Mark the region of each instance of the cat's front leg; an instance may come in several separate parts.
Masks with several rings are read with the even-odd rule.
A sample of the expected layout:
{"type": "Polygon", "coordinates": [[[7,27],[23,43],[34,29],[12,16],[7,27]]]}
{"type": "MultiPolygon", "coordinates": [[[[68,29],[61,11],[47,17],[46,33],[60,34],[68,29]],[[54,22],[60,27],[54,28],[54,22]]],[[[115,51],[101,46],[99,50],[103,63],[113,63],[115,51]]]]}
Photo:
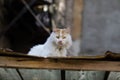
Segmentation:
{"type": "Polygon", "coordinates": [[[60,54],[59,58],[60,57],[67,57],[67,53],[62,52],[64,53],[60,54]]]}

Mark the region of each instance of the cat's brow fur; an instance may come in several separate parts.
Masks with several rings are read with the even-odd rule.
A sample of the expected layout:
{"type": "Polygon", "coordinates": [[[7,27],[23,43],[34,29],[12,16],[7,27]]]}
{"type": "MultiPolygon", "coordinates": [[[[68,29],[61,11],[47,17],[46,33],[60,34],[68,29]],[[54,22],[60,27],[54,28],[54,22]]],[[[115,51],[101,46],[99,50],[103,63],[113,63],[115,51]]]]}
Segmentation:
{"type": "Polygon", "coordinates": [[[67,30],[65,29],[59,29],[54,32],[59,36],[62,37],[67,34],[68,34],[67,30]]]}

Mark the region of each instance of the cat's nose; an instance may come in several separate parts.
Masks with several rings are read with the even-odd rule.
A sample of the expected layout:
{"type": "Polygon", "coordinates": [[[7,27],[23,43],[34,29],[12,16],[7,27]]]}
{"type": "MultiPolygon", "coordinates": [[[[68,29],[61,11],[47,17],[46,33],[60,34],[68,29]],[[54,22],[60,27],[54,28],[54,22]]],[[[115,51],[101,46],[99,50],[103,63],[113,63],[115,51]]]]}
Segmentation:
{"type": "Polygon", "coordinates": [[[62,41],[57,42],[61,45],[62,45],[62,41]]]}

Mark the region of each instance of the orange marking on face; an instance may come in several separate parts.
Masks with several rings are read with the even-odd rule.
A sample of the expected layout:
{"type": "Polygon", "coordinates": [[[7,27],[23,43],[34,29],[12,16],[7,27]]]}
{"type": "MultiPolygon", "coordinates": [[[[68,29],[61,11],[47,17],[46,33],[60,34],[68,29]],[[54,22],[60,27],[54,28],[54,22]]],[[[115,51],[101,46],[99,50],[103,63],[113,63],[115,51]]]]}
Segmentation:
{"type": "Polygon", "coordinates": [[[67,29],[55,29],[55,31],[53,32],[55,32],[57,36],[55,37],[59,39],[60,38],[65,39],[66,38],[66,34],[68,34],[67,29]]]}

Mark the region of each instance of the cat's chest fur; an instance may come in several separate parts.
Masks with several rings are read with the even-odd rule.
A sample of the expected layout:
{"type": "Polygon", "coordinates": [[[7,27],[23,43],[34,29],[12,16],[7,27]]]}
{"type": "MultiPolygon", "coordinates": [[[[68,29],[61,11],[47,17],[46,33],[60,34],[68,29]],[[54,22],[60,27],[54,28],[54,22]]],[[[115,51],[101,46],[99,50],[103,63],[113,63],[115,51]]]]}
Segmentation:
{"type": "Polygon", "coordinates": [[[49,51],[48,49],[48,54],[49,52],[48,56],[61,57],[65,57],[67,54],[67,50],[64,48],[55,47],[53,48],[49,51]]]}
{"type": "Polygon", "coordinates": [[[28,54],[31,55],[39,56],[44,57],[57,57],[55,56],[60,57],[65,57],[67,55],[67,51],[66,48],[62,47],[63,48],[60,48],[51,44],[52,43],[46,43],[43,45],[37,45],[32,48],[31,49],[28,54]]]}

